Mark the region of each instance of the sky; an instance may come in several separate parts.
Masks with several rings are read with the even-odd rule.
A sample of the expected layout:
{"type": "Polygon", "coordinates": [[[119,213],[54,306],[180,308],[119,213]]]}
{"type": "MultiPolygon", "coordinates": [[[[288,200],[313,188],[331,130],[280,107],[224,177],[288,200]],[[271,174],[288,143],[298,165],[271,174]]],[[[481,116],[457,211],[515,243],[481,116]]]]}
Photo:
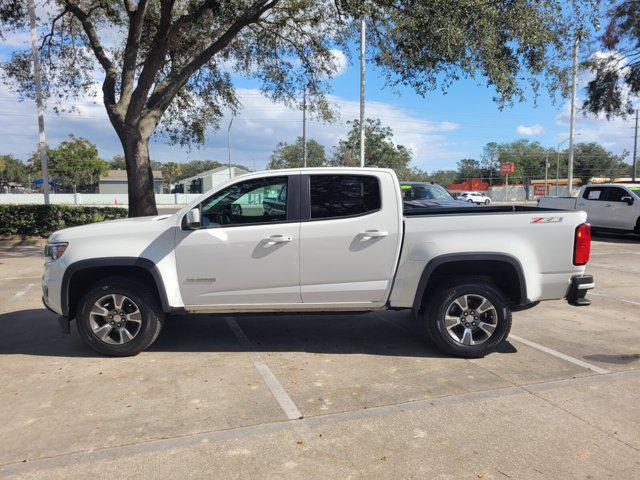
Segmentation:
{"type": "MultiPolygon", "coordinates": [[[[429,172],[442,169],[455,169],[457,161],[463,158],[480,158],[484,144],[492,141],[505,142],[526,138],[554,148],[568,137],[570,102],[560,99],[554,103],[543,88],[536,100],[530,91],[526,101],[501,110],[493,100],[495,92],[480,80],[461,80],[453,84],[444,95],[439,89],[422,98],[407,88],[388,89],[380,72],[368,64],[366,75],[366,117],[377,118],[394,131],[394,141],[409,148],[413,154],[413,165],[429,172]]],[[[265,167],[274,148],[281,141],[292,143],[302,132],[302,113],[272,102],[260,94],[257,83],[243,78],[233,77],[243,107],[233,121],[231,132],[231,161],[259,171],[265,167]]],[[[70,134],[87,138],[98,146],[100,157],[107,159],[122,153],[120,143],[108,120],[99,96],[83,98],[73,103],[78,112],[57,115],[50,108],[46,112],[45,120],[47,143],[54,147],[70,134]]],[[[329,153],[349,128],[346,122],[359,116],[359,67],[357,55],[352,55],[357,64],[351,64],[342,54],[335,56],[339,69],[331,82],[330,100],[339,114],[337,121],[329,124],[310,119],[307,125],[307,136],[321,143],[329,153]]],[[[36,108],[34,101],[19,102],[16,95],[5,85],[0,83],[0,154],[12,154],[24,160],[35,150],[38,140],[36,108]]],[[[608,121],[603,117],[586,116],[581,113],[576,116],[577,141],[597,141],[615,153],[633,150],[634,120],[630,118],[608,121]]],[[[153,139],[150,149],[153,160],[182,162],[197,159],[227,160],[227,125],[232,117],[226,116],[219,131],[209,133],[205,144],[199,149],[168,145],[162,138],[153,139]]],[[[29,37],[25,32],[7,36],[0,48],[0,61],[6,60],[14,49],[30,48],[29,37]]],[[[579,79],[578,102],[579,106],[588,75],[582,73],[579,79]]]]}

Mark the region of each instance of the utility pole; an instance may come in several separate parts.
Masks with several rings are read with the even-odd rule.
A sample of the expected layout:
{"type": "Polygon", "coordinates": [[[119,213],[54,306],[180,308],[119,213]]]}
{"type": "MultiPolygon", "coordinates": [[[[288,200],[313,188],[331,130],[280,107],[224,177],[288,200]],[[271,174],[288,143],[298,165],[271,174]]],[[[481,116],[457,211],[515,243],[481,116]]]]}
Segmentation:
{"type": "Polygon", "coordinates": [[[44,205],[50,205],[49,190],[49,181],[44,124],[44,108],[42,96],[41,73],[41,67],[38,50],[38,40],[36,28],[36,21],[34,0],[29,0],[28,3],[30,22],[32,49],[32,53],[34,68],[35,89],[38,114],[39,138],[38,151],[41,164],[42,176],[42,189],[44,196],[44,205]]]}
{"type": "Polygon", "coordinates": [[[632,177],[632,181],[636,182],[637,168],[637,151],[638,129],[638,111],[636,108],[635,126],[634,145],[633,156],[632,177]]]}
{"type": "Polygon", "coordinates": [[[567,179],[569,196],[572,197],[573,176],[574,154],[574,141],[575,119],[576,99],[577,81],[578,59],[578,54],[579,38],[577,30],[574,34],[573,70],[572,75],[572,88],[571,111],[570,122],[569,145],[568,174],[567,179]]]}
{"type": "Polygon", "coordinates": [[[303,165],[306,169],[307,165],[307,152],[306,129],[306,84],[303,90],[303,130],[302,134],[303,152],[303,165]]]}
{"type": "Polygon", "coordinates": [[[365,130],[364,126],[365,116],[365,64],[366,42],[366,23],[364,13],[361,17],[361,28],[360,51],[360,167],[365,167],[365,130]]]}
{"type": "Polygon", "coordinates": [[[549,163],[548,161],[549,157],[549,153],[547,149],[545,160],[545,181],[544,186],[545,184],[544,196],[548,196],[548,173],[549,163]]]}
{"type": "Polygon", "coordinates": [[[232,116],[228,126],[228,133],[227,137],[228,149],[228,164],[229,174],[230,180],[232,177],[231,156],[230,140],[231,136],[230,134],[233,121],[235,117],[236,116],[232,116]]]}

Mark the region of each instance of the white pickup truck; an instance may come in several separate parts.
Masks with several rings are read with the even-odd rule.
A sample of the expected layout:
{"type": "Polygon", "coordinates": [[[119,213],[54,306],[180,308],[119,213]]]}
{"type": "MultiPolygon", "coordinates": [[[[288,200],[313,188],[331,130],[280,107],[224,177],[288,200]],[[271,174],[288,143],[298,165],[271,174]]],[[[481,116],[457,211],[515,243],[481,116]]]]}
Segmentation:
{"type": "Polygon", "coordinates": [[[609,183],[605,184],[594,184],[583,186],[576,197],[540,197],[538,204],[541,208],[555,208],[567,210],[581,210],[586,212],[588,221],[594,229],[598,229],[640,234],[640,184],[628,183],[609,183]]]}
{"type": "Polygon", "coordinates": [[[43,303],[58,316],[62,330],[68,333],[71,319],[75,319],[81,337],[94,349],[106,355],[134,355],[151,345],[158,336],[166,313],[361,311],[410,308],[423,319],[428,334],[442,351],[465,357],[479,357],[497,348],[509,335],[512,311],[528,308],[542,300],[566,298],[572,305],[587,305],[586,292],[594,286],[592,277],[584,273],[590,250],[590,232],[585,213],[518,206],[454,208],[414,208],[403,213],[400,185],[393,171],[374,168],[318,168],[259,172],[232,179],[196,200],[175,214],[111,221],[56,231],[48,239],[43,287],[43,303]]]}

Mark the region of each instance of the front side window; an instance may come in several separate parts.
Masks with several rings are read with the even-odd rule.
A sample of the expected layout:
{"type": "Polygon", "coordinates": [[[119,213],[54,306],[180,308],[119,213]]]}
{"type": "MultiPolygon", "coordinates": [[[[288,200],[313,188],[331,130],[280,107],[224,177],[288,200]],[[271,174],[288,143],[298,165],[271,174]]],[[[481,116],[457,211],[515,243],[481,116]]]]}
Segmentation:
{"type": "Polygon", "coordinates": [[[618,187],[608,187],[607,190],[607,200],[614,202],[622,202],[622,197],[630,197],[630,195],[627,191],[622,188],[618,187]]]}
{"type": "Polygon", "coordinates": [[[202,227],[207,228],[232,225],[240,225],[286,221],[287,199],[287,176],[281,176],[249,180],[232,185],[216,193],[201,204],[202,227]]]}
{"type": "Polygon", "coordinates": [[[380,189],[378,179],[372,176],[358,175],[310,175],[310,197],[311,219],[316,219],[355,216],[375,212],[381,208],[380,189]]]}

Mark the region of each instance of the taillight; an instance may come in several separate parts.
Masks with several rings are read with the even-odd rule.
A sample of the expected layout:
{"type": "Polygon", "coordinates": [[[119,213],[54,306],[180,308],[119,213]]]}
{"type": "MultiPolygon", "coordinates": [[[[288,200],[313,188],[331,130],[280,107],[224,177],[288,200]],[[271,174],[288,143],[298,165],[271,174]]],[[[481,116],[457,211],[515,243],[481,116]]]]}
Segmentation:
{"type": "Polygon", "coordinates": [[[584,265],[588,262],[590,257],[591,235],[591,229],[589,224],[585,223],[578,226],[575,231],[574,250],[573,261],[574,265],[584,265]]]}

